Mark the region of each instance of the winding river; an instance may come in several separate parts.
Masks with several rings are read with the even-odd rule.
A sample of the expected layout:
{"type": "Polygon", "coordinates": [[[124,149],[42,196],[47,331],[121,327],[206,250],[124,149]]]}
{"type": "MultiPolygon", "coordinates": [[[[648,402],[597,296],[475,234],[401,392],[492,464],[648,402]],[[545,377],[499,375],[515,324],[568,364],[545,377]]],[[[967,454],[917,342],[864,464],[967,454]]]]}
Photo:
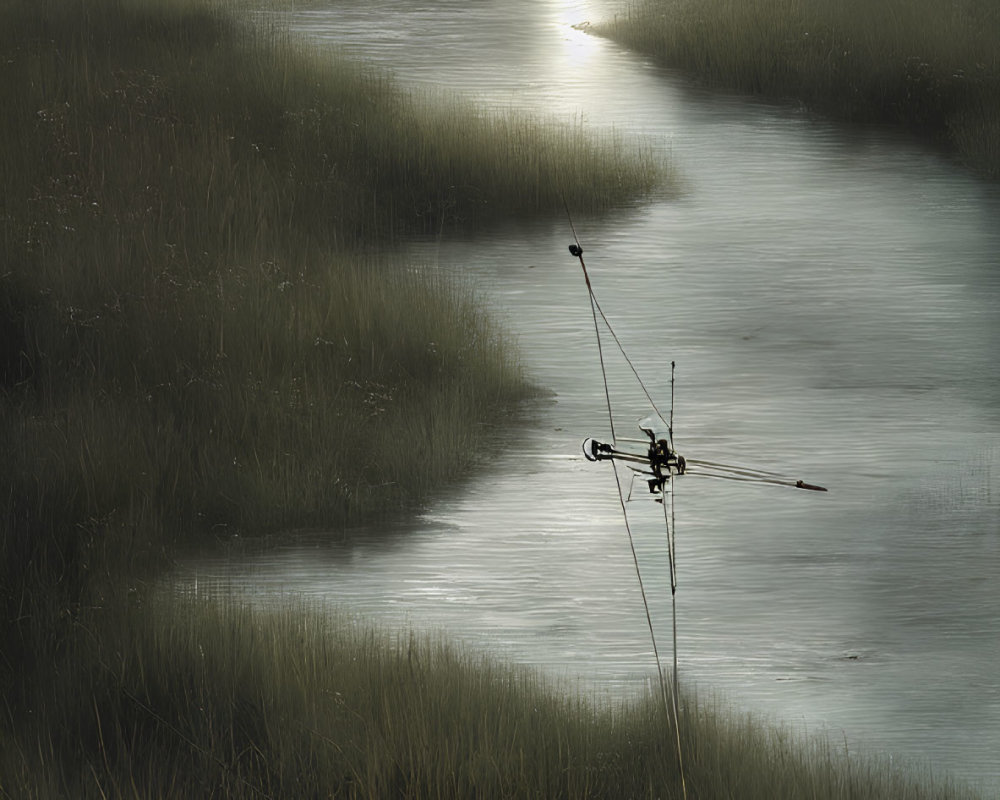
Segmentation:
{"type": "MultiPolygon", "coordinates": [[[[797,107],[712,92],[572,25],[614,13],[607,0],[314,0],[291,15],[297,32],[384,66],[410,86],[448,87],[489,105],[520,108],[650,137],[683,176],[684,194],[596,218],[574,218],[598,298],[657,397],[669,398],[669,363],[677,361],[675,430],[679,449],[689,456],[770,467],[831,487],[827,494],[691,479],[678,482],[678,647],[681,682],[726,702],[872,752],[927,765],[1000,793],[1000,214],[1000,187],[977,180],[899,130],[832,124],[797,107]]],[[[545,219],[468,238],[449,236],[411,243],[414,260],[469,277],[516,333],[530,374],[554,392],[511,437],[492,468],[474,476],[404,527],[360,542],[318,537],[255,554],[202,559],[183,565],[181,585],[242,593],[267,603],[286,594],[310,596],[386,625],[434,630],[613,697],[647,685],[655,666],[610,467],[584,461],[580,441],[609,434],[588,300],[565,219],[545,219]]],[[[662,650],[669,651],[670,606],[661,518],[635,502],[637,548],[662,650]]],[[[624,375],[612,374],[622,419],[639,419],[647,410],[624,375]]]]}

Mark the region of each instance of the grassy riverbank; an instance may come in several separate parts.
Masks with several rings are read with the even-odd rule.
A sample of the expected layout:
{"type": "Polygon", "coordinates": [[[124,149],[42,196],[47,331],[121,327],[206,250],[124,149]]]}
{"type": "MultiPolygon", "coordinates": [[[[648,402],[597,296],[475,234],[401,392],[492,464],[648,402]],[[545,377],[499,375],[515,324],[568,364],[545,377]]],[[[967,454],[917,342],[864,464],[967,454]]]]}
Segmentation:
{"type": "MultiPolygon", "coordinates": [[[[143,579],[162,564],[178,541],[312,525],[334,528],[413,506],[473,465],[484,421],[502,415],[532,393],[504,328],[489,317],[472,290],[385,252],[403,235],[493,223],[519,215],[562,212],[563,197],[575,209],[599,209],[640,197],[666,180],[666,170],[637,145],[524,116],[489,114],[456,99],[410,95],[381,73],[308,48],[278,28],[192,0],[0,0],[0,488],[0,687],[4,696],[1,751],[35,751],[22,734],[37,711],[23,699],[58,685],[102,705],[88,685],[88,664],[62,660],[92,636],[100,643],[115,632],[103,622],[143,596],[143,579]]],[[[0,796],[46,796],[44,788],[13,791],[7,774],[0,775],[0,796]]],[[[73,761],[79,744],[65,737],[51,759],[73,761]]],[[[26,788],[39,774],[16,779],[26,788]]]]}
{"type": "MultiPolygon", "coordinates": [[[[231,798],[408,797],[681,798],[673,734],[657,701],[599,702],[547,684],[535,674],[465,652],[430,638],[392,637],[298,606],[261,612],[234,605],[175,600],[127,608],[101,621],[101,636],[77,635],[56,663],[44,667],[45,685],[23,701],[30,710],[16,735],[0,734],[0,784],[8,797],[227,797],[231,798]]],[[[861,757],[823,739],[806,740],[786,730],[703,703],[680,716],[688,797],[752,800],[970,798],[969,793],[914,773],[924,785],[884,762],[861,757]]],[[[85,633],[89,621],[86,613],[74,623],[85,633]]]]}
{"type": "Polygon", "coordinates": [[[793,97],[822,112],[847,120],[898,122],[948,144],[960,158],[982,173],[1000,177],[1000,8],[991,0],[958,0],[949,3],[932,0],[851,0],[842,3],[813,0],[639,0],[613,19],[593,29],[679,69],[689,70],[713,84],[774,97],[793,97]]]}
{"type": "MultiPolygon", "coordinates": [[[[192,0],[107,0],[25,3],[0,3],[0,217],[2,221],[0,289],[4,536],[0,577],[34,597],[48,593],[23,574],[26,566],[68,598],[121,553],[154,549],[180,531],[249,532],[299,525],[335,526],[412,504],[469,467],[482,424],[529,392],[503,329],[486,315],[471,291],[390,256],[365,255],[410,232],[489,223],[520,214],[561,213],[563,196],[573,208],[596,209],[637,197],[664,180],[665,170],[634,145],[525,117],[486,114],[466,103],[410,95],[380,73],[307,49],[279,29],[261,28],[192,0]]],[[[19,609],[21,590],[11,590],[6,601],[19,609]]]]}

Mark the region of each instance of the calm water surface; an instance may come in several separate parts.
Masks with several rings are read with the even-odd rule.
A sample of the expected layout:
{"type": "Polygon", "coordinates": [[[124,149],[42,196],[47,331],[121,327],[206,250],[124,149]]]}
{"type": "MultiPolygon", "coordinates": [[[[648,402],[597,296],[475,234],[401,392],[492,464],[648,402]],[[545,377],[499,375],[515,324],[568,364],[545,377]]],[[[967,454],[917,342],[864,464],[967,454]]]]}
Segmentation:
{"type": "MultiPolygon", "coordinates": [[[[905,760],[918,760],[1000,792],[1000,367],[1000,193],[895,131],[838,126],[786,105],[711,93],[570,25],[612,14],[610,7],[577,1],[368,0],[310,5],[292,16],[301,33],[383,65],[411,86],[448,87],[490,105],[515,107],[649,136],[684,176],[685,194],[596,219],[575,219],[598,296],[648,382],[667,405],[670,360],[677,361],[676,435],[686,455],[774,467],[832,488],[828,495],[687,479],[678,484],[679,658],[682,681],[733,704],[905,760]]],[[[431,629],[616,695],[643,687],[656,669],[609,466],[585,463],[578,446],[584,437],[609,435],[585,286],[566,245],[573,239],[565,219],[548,219],[467,239],[454,236],[412,243],[415,261],[471,277],[517,334],[530,373],[555,393],[512,438],[489,473],[478,475],[403,528],[352,545],[320,536],[259,555],[203,559],[183,566],[182,586],[244,593],[265,603],[286,593],[317,597],[367,619],[431,629]]],[[[660,510],[635,502],[637,544],[661,643],[669,643],[669,594],[660,510]]],[[[649,410],[623,371],[612,366],[620,426],[629,427],[649,410]]]]}

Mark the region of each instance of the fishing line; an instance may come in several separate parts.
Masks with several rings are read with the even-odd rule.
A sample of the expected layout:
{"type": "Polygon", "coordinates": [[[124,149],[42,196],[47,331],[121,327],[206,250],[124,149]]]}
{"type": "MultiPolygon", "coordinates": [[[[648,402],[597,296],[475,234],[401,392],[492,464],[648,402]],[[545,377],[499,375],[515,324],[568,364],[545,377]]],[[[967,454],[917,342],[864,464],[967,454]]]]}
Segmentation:
{"type": "MultiPolygon", "coordinates": [[[[622,356],[628,365],[651,406],[662,421],[664,418],[633,363],[629,357],[608,318],[596,298],[583,257],[583,249],[581,245],[567,207],[566,209],[575,243],[575,248],[570,248],[571,254],[578,258],[582,269],[588,291],[595,323],[595,332],[598,326],[596,316],[599,313],[622,356]]],[[[605,388],[607,394],[607,380],[605,372],[605,388]]],[[[598,344],[600,350],[600,336],[598,331],[598,344]]],[[[612,422],[612,435],[614,440],[614,427],[612,422]]],[[[602,355],[602,373],[604,372],[602,355]]],[[[671,436],[672,434],[672,420],[671,422],[671,436]]]]}
{"type": "Polygon", "coordinates": [[[617,466],[612,459],[612,465],[628,539],[633,560],[651,639],[659,679],[659,683],[665,706],[668,702],[665,679],[660,658],[649,607],[636,551],[629,521],[625,506],[625,502],[617,466]]]}
{"type": "MultiPolygon", "coordinates": [[[[637,370],[629,357],[600,305],[595,296],[588,280],[588,287],[593,304],[595,305],[623,357],[630,368],[651,407],[662,420],[663,416],[656,405],[650,393],[639,375],[637,370]]],[[[582,248],[579,257],[585,273],[586,272],[582,257],[582,248]]]]}
{"type": "Polygon", "coordinates": [[[747,477],[743,477],[733,474],[721,474],[705,471],[700,471],[696,468],[687,470],[686,474],[699,477],[709,478],[739,482],[747,482],[757,484],[766,484],[799,488],[795,482],[788,480],[781,480],[751,476],[747,477]]]}
{"type": "MultiPolygon", "coordinates": [[[[665,715],[674,730],[679,775],[681,780],[683,798],[687,799],[686,784],[681,743],[678,704],[678,682],[676,632],[676,605],[675,601],[676,583],[673,552],[672,529],[668,528],[668,551],[670,555],[671,592],[672,606],[673,634],[673,691],[668,692],[666,679],[664,675],[649,607],[627,511],[624,495],[616,462],[612,459],[612,465],[625,526],[652,644],[665,715]]],[[[670,516],[673,517],[673,505],[671,500],[670,516]]],[[[664,499],[664,513],[667,514],[666,503],[664,499]]]]}
{"type": "MultiPolygon", "coordinates": [[[[680,732],[678,703],[679,691],[678,674],[677,617],[676,591],[677,587],[676,544],[675,537],[676,525],[674,495],[674,473],[668,468],[666,485],[661,488],[661,499],[663,503],[664,515],[667,532],[668,552],[671,586],[673,676],[672,707],[674,722],[677,755],[682,784],[683,795],[686,799],[686,793],[680,732]],[[667,505],[669,495],[669,520],[667,505]],[[668,496],[663,494],[664,490],[668,491],[668,496]]],[[[673,436],[674,401],[675,372],[676,364],[671,360],[670,401],[670,414],[668,429],[671,449],[674,445],[673,436]]]]}
{"type": "Polygon", "coordinates": [[[579,257],[587,284],[594,323],[603,382],[609,418],[609,423],[613,442],[618,440],[616,436],[608,382],[604,359],[599,327],[597,320],[597,302],[591,287],[582,258],[582,250],[578,246],[578,250],[581,254],[579,257]]]}
{"type": "Polygon", "coordinates": [[[783,478],[787,479],[788,476],[781,473],[740,465],[727,464],[699,459],[687,459],[687,464],[714,468],[720,470],[749,475],[755,475],[779,479],[783,478]]]}
{"type": "Polygon", "coordinates": [[[784,486],[821,492],[827,492],[826,487],[810,484],[798,479],[794,479],[780,473],[766,471],[747,467],[723,464],[716,462],[688,459],[686,474],[719,479],[784,486]]]}
{"type": "MultiPolygon", "coordinates": [[[[673,689],[671,695],[671,709],[673,714],[676,748],[683,795],[686,800],[686,789],[680,733],[678,702],[679,692],[677,654],[677,628],[676,595],[677,582],[676,577],[675,528],[675,513],[673,487],[674,483],[673,474],[669,473],[668,485],[669,489],[669,521],[667,525],[667,531],[669,562],[671,585],[672,639],[673,669],[673,689]]],[[[663,500],[665,522],[667,519],[667,498],[663,496],[661,488],[661,499],[663,500]]],[[[671,406],[671,417],[673,411],[671,406]]]]}

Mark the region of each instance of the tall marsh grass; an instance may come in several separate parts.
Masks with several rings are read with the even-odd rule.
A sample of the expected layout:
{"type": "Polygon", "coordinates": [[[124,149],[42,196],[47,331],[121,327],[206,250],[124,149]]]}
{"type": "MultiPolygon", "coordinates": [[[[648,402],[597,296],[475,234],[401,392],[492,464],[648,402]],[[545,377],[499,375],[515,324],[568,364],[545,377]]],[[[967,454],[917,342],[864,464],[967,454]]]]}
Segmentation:
{"type": "Polygon", "coordinates": [[[473,291],[388,255],[371,255],[409,233],[560,209],[564,196],[574,207],[594,209],[638,197],[664,179],[666,172],[638,147],[522,116],[485,114],[467,103],[404,93],[387,75],[309,48],[282,31],[192,0],[43,0],[0,5],[0,253],[0,419],[3,423],[3,577],[17,585],[27,563],[63,588],[93,560],[90,543],[123,526],[153,549],[160,531],[252,531],[292,525],[336,525],[416,502],[470,465],[481,424],[530,393],[507,333],[483,311],[473,291]]]}
{"type": "MultiPolygon", "coordinates": [[[[9,710],[20,723],[0,749],[0,784],[10,796],[96,798],[143,797],[309,798],[317,797],[681,798],[673,735],[656,694],[622,702],[585,696],[525,669],[501,664],[427,636],[382,632],[297,605],[261,611],[230,603],[162,598],[127,608],[100,622],[102,637],[89,635],[90,617],[83,615],[44,688],[9,710]]],[[[909,775],[883,761],[853,754],[823,738],[809,738],[709,704],[686,703],[680,719],[689,798],[908,800],[973,798],[973,794],[944,781],[930,782],[921,771],[909,775]]]]}
{"type": "Polygon", "coordinates": [[[637,0],[622,13],[593,29],[672,65],[692,71],[712,83],[763,95],[798,98],[813,108],[847,119],[901,123],[948,142],[963,159],[984,174],[1000,175],[1000,25],[1000,7],[990,0],[849,0],[845,2],[805,0],[637,0]]]}
{"type": "Polygon", "coordinates": [[[666,175],[640,147],[523,117],[486,115],[467,103],[408,94],[383,73],[306,47],[279,27],[250,24],[249,16],[191,0],[3,0],[0,4],[0,534],[0,683],[7,697],[34,685],[35,670],[60,649],[61,636],[88,607],[110,608],[135,596],[144,570],[162,561],[179,539],[309,525],[333,528],[413,506],[474,463],[484,419],[500,418],[531,392],[510,337],[469,288],[392,255],[390,246],[408,233],[480,224],[560,208],[563,196],[575,207],[594,209],[640,197],[666,175]]]}

